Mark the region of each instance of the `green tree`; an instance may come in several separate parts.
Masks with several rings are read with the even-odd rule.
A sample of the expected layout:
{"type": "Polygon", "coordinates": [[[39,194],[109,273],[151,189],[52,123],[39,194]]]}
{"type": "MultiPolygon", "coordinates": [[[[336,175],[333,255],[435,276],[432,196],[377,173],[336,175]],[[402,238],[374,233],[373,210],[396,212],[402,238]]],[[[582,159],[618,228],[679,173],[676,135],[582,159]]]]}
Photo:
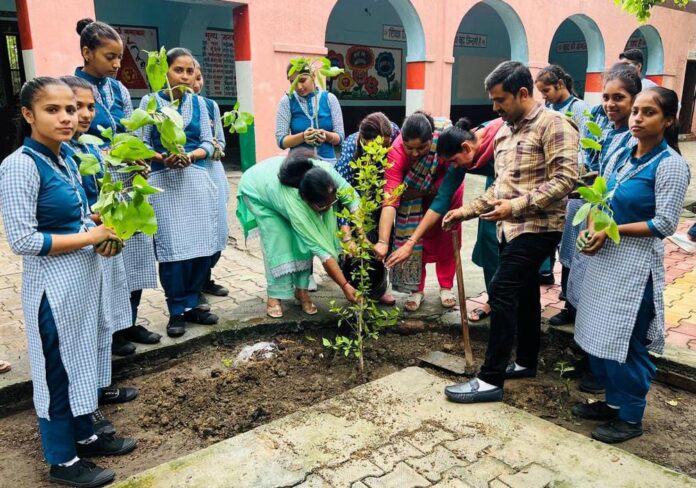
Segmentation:
{"type": "Polygon", "coordinates": [[[625,11],[635,16],[640,22],[644,22],[648,20],[651,14],[650,11],[653,7],[665,4],[669,1],[682,8],[685,8],[688,4],[690,0],[615,0],[615,3],[621,7],[625,11]]]}

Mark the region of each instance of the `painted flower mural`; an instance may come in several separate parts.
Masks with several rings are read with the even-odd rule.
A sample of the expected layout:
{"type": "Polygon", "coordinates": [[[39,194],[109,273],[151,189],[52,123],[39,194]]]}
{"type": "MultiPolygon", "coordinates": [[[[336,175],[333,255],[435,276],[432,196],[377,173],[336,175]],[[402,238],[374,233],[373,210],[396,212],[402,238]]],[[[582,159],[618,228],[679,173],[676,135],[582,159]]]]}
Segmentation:
{"type": "Polygon", "coordinates": [[[331,62],[332,66],[344,68],[345,72],[334,79],[330,89],[340,100],[392,100],[397,101],[403,99],[402,81],[403,71],[403,53],[401,49],[386,47],[377,47],[336,43],[327,43],[328,53],[327,57],[331,62]]]}
{"type": "Polygon", "coordinates": [[[371,76],[369,76],[366,81],[364,87],[365,87],[365,91],[371,96],[373,96],[377,94],[379,90],[379,82],[375,77],[371,76]]]}
{"type": "MultiPolygon", "coordinates": [[[[345,68],[344,58],[342,53],[337,52],[334,50],[329,50],[327,57],[330,61],[332,67],[341,68],[341,69],[345,68]]],[[[331,91],[334,84],[337,80],[334,78],[328,78],[327,81],[327,90],[331,91]]]]}
{"type": "Polygon", "coordinates": [[[342,92],[347,92],[351,90],[355,84],[355,82],[351,76],[347,73],[343,73],[337,77],[336,82],[337,88],[342,92]]]}

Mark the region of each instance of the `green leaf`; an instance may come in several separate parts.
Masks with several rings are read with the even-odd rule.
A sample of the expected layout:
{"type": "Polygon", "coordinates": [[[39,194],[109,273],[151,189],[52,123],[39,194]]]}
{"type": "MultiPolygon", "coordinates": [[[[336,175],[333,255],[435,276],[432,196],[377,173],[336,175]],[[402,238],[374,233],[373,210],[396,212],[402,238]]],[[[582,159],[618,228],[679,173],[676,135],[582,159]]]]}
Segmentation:
{"type": "Polygon", "coordinates": [[[597,151],[601,151],[602,147],[598,142],[592,139],[588,138],[583,138],[581,139],[580,140],[580,145],[585,149],[589,149],[597,151]]]}
{"type": "Polygon", "coordinates": [[[98,128],[100,131],[101,136],[109,141],[113,139],[113,129],[111,128],[105,128],[100,125],[98,128]]]}
{"type": "Polygon", "coordinates": [[[160,109],[161,113],[165,115],[168,119],[172,120],[177,127],[182,128],[184,127],[184,123],[182,115],[175,109],[169,106],[165,106],[160,109]]]}
{"type": "Polygon", "coordinates": [[[240,112],[239,115],[244,121],[248,126],[254,123],[254,117],[251,113],[247,112],[240,112]]]}
{"type": "Polygon", "coordinates": [[[580,186],[577,190],[581,197],[587,201],[593,204],[598,204],[602,202],[602,196],[596,193],[593,188],[589,187],[584,187],[580,186]]]}
{"type": "Polygon", "coordinates": [[[87,176],[94,175],[100,172],[102,168],[99,159],[95,155],[87,153],[80,153],[76,155],[80,159],[79,171],[82,176],[87,176]]]}
{"type": "Polygon", "coordinates": [[[133,135],[124,133],[117,136],[118,142],[115,143],[110,153],[111,156],[126,161],[136,161],[153,158],[156,153],[151,149],[141,140],[133,135]]]}
{"type": "MultiPolygon", "coordinates": [[[[121,119],[121,122],[128,131],[133,132],[145,126],[154,124],[154,120],[148,112],[139,108],[135,110],[130,118],[121,119]]],[[[154,95],[151,100],[155,100],[154,95]]]]}
{"type": "Polygon", "coordinates": [[[88,134],[83,134],[78,138],[78,142],[82,144],[101,146],[106,142],[104,140],[96,136],[88,134]]]}
{"type": "Polygon", "coordinates": [[[606,230],[607,235],[615,244],[619,244],[620,242],[620,236],[618,227],[617,223],[613,220],[612,220],[609,226],[606,230]]]}
{"type": "Polygon", "coordinates": [[[245,121],[240,118],[236,120],[233,126],[235,131],[238,133],[242,134],[247,132],[248,128],[246,123],[245,122],[245,121]]]}
{"type": "Polygon", "coordinates": [[[154,235],[157,230],[157,222],[155,212],[153,208],[149,202],[145,201],[138,207],[139,215],[141,220],[141,224],[139,230],[148,235],[154,235]]]}
{"type": "Polygon", "coordinates": [[[129,173],[134,172],[141,171],[145,169],[145,167],[140,165],[130,165],[124,167],[117,170],[117,173],[129,173]]]}
{"type": "Polygon", "coordinates": [[[332,344],[330,340],[326,338],[323,338],[322,341],[323,346],[327,347],[331,347],[332,344]]]}
{"type": "Polygon", "coordinates": [[[157,108],[157,100],[155,96],[151,96],[148,102],[148,104],[146,108],[147,112],[150,113],[154,112],[157,108]]]}
{"type": "Polygon", "coordinates": [[[597,176],[593,184],[593,190],[598,194],[604,196],[607,192],[607,186],[605,178],[601,176],[597,176]]]}
{"type": "Polygon", "coordinates": [[[112,166],[120,166],[123,164],[123,160],[124,159],[113,156],[113,154],[106,154],[104,157],[105,162],[106,162],[112,166]]]}
{"type": "Polygon", "coordinates": [[[146,67],[146,74],[152,90],[156,92],[162,89],[167,84],[167,76],[168,66],[166,58],[166,50],[163,46],[158,53],[158,51],[148,52],[148,59],[146,67]]]}
{"type": "Polygon", "coordinates": [[[601,138],[603,134],[602,128],[595,122],[593,121],[589,121],[586,123],[586,127],[590,133],[594,136],[598,138],[601,138]]]}
{"type": "Polygon", "coordinates": [[[240,107],[240,102],[241,101],[237,100],[233,108],[234,111],[238,111],[240,107]]]}
{"type": "Polygon", "coordinates": [[[161,189],[150,185],[145,178],[141,175],[136,175],[133,180],[133,188],[144,195],[148,195],[161,192],[161,189]]]}
{"type": "Polygon", "coordinates": [[[181,152],[178,146],[183,146],[186,142],[186,136],[183,130],[174,123],[171,119],[167,118],[162,123],[160,127],[160,135],[162,144],[170,154],[178,154],[181,152]]]}
{"type": "Polygon", "coordinates": [[[582,205],[578,210],[574,217],[572,224],[574,226],[578,225],[585,221],[591,209],[592,204],[588,202],[582,205]]]}
{"type": "Polygon", "coordinates": [[[320,73],[324,76],[328,78],[330,78],[338,76],[343,73],[344,73],[344,69],[342,68],[335,67],[331,67],[329,68],[324,68],[320,70],[320,73]]]}
{"type": "Polygon", "coordinates": [[[598,232],[608,228],[611,224],[612,220],[613,221],[609,215],[595,207],[591,212],[591,217],[594,227],[594,231],[598,232]]]}

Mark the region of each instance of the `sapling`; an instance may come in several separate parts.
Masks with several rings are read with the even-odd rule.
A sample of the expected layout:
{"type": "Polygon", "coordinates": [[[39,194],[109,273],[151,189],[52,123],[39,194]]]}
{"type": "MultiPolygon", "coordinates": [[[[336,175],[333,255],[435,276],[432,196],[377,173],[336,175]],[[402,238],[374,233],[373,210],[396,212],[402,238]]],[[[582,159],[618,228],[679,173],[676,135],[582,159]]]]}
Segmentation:
{"type": "MultiPolygon", "coordinates": [[[[389,164],[386,157],[389,147],[383,147],[383,137],[379,136],[372,141],[362,145],[364,155],[349,163],[355,174],[354,181],[354,189],[358,192],[359,204],[357,210],[352,212],[345,208],[339,213],[357,232],[353,239],[342,244],[344,252],[354,261],[355,267],[351,274],[351,282],[356,288],[357,303],[338,306],[334,299],[331,303],[331,311],[339,316],[337,326],[347,325],[353,333],[350,337],[339,335],[333,339],[323,338],[323,345],[340,353],[347,357],[351,355],[358,359],[360,371],[364,373],[364,346],[367,339],[377,340],[381,331],[396,324],[399,314],[398,308],[385,310],[378,308],[376,300],[371,297],[370,273],[374,259],[374,246],[366,236],[378,226],[374,214],[381,208],[384,197],[384,172],[389,164]]],[[[403,192],[403,184],[393,194],[397,196],[403,192]]],[[[352,192],[353,188],[346,191],[352,192]]]]}
{"type": "Polygon", "coordinates": [[[559,372],[559,377],[563,385],[563,390],[559,398],[559,407],[562,413],[564,413],[567,417],[568,411],[568,406],[571,396],[571,379],[569,373],[575,370],[575,368],[565,361],[558,361],[554,370],[559,372]]]}
{"type": "MultiPolygon", "coordinates": [[[[586,202],[578,210],[572,222],[574,226],[579,225],[589,217],[593,223],[593,227],[596,232],[604,230],[612,241],[618,244],[620,240],[618,226],[613,218],[613,211],[610,205],[613,192],[608,191],[605,177],[598,175],[591,186],[583,185],[576,190],[586,202]]],[[[592,115],[588,112],[583,113],[587,119],[586,127],[591,137],[581,138],[580,143],[582,148],[601,153],[602,147],[600,140],[603,135],[602,128],[592,120],[592,115]]]]}

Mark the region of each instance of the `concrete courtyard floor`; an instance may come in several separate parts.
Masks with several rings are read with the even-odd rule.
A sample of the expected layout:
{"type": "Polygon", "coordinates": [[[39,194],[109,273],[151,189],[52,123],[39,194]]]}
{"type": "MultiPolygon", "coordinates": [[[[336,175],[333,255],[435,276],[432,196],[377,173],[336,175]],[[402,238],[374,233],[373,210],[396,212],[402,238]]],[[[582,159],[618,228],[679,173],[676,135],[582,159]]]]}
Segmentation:
{"type": "Polygon", "coordinates": [[[695,480],[639,458],[622,450],[589,439],[502,403],[465,405],[448,402],[442,393],[447,382],[419,368],[412,367],[359,387],[339,396],[178,459],[163,464],[114,485],[119,488],[276,487],[317,488],[400,488],[437,487],[441,488],[648,487],[674,488],[696,486],[695,480]]]}

